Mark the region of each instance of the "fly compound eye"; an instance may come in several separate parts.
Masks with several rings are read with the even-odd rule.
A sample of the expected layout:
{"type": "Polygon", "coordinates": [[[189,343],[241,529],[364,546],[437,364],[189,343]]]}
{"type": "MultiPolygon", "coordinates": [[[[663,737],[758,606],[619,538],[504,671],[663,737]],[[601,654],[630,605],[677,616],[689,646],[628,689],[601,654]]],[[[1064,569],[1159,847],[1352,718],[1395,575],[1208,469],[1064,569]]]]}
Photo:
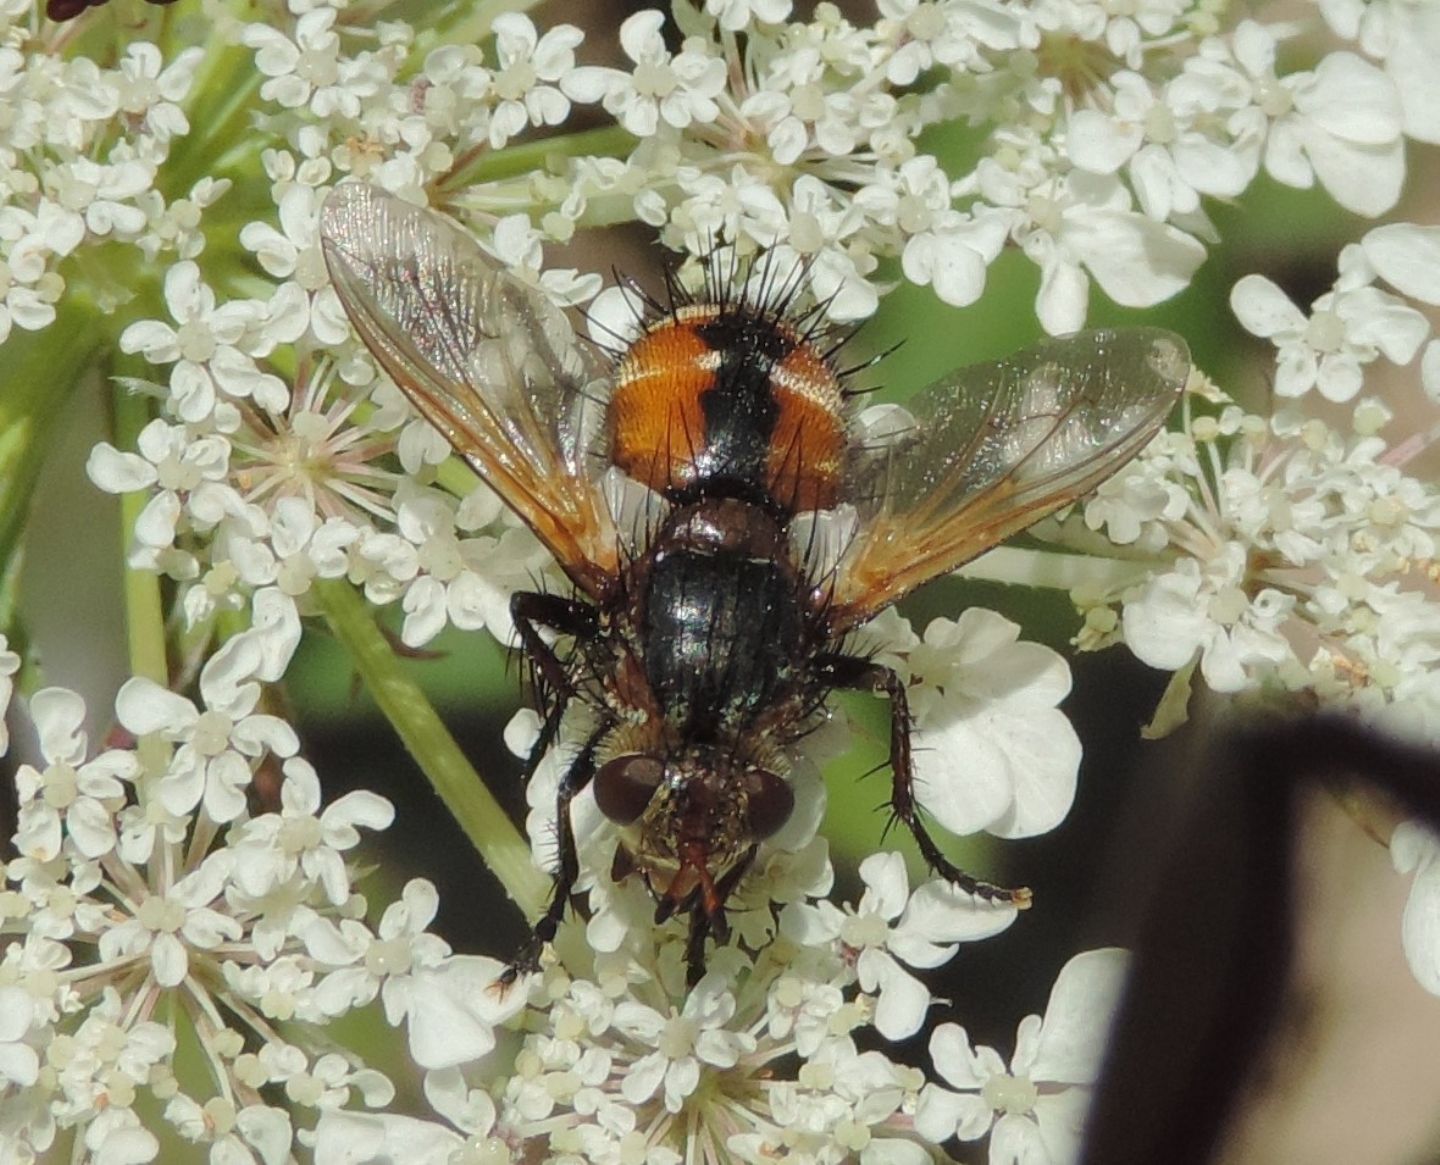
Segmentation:
{"type": "Polygon", "coordinates": [[[630,754],[611,759],[600,767],[594,781],[595,799],[603,814],[613,822],[623,825],[631,824],[642,815],[663,778],[664,768],[663,763],[654,757],[638,754],[630,754]]]}
{"type": "Polygon", "coordinates": [[[758,841],[772,836],[789,820],[794,807],[794,793],[789,784],[776,774],[762,770],[755,770],[749,776],[750,790],[746,810],[747,823],[751,839],[758,841]]]}

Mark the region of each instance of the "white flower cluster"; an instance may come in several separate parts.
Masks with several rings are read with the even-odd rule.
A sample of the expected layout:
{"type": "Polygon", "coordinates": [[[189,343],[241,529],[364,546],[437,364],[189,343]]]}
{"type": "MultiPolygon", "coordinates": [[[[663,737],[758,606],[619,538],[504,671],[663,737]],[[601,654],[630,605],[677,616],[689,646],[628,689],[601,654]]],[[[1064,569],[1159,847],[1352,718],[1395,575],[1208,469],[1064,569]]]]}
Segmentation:
{"type": "MultiPolygon", "coordinates": [[[[721,240],[803,264],[813,292],[838,319],[869,316],[884,285],[879,261],[898,256],[903,274],[957,305],[979,297],[989,265],[1008,245],[1040,267],[1039,320],[1057,333],[1083,323],[1091,279],[1122,305],[1149,306],[1184,287],[1213,235],[1201,197],[1237,197],[1262,169],[1289,185],[1323,184],[1343,206],[1374,215],[1394,203],[1404,172],[1403,138],[1440,138],[1410,46],[1440,41],[1436,24],[1407,3],[1382,4],[1363,20],[1329,5],[1322,15],[1361,50],[1332,52],[1306,72],[1277,72],[1276,46],[1293,28],[1246,21],[1224,30],[1209,6],[1154,0],[1116,10],[1075,1],[883,0],[874,26],[852,25],[829,3],[797,22],[785,0],[677,6],[685,42],[669,49],[658,9],[638,12],[619,31],[626,67],[580,64],[581,32],[564,24],[542,32],[519,12],[495,18],[493,55],[471,44],[417,49],[416,30],[400,21],[360,27],[343,5],[296,3],[264,24],[221,19],[216,34],[253,52],[257,137],[274,211],[242,226],[238,237],[271,281],[218,286],[193,262],[174,264],[162,289],[169,320],[137,320],[122,333],[122,348],[165,368],[166,428],[151,429],[138,459],[98,450],[91,475],[104,489],[151,494],[132,560],[182,581],[190,623],[243,606],[256,587],[276,585],[303,609],[312,579],[347,577],[373,601],[402,603],[406,644],[422,645],[447,624],[511,637],[505,594],[544,565],[537,546],[459,473],[442,471],[443,492],[416,489],[376,460],[395,451],[406,474],[428,481],[448,452],[357,347],[324,272],[315,223],[325,192],[347,174],[468,213],[499,262],[568,306],[590,301],[599,276],[544,268],[541,246],[592,224],[631,216],[656,227],[669,246],[699,254],[721,240]],[[526,131],[565,124],[575,102],[599,105],[639,142],[606,137],[605,154],[587,152],[584,132],[522,175],[490,176],[489,157],[526,131]],[[926,128],[959,119],[977,128],[972,168],[952,175],[916,142],[926,128]]],[[[1237,307],[1286,348],[1279,390],[1354,393],[1357,366],[1378,352],[1405,361],[1415,345],[1416,317],[1396,318],[1367,253],[1366,271],[1350,270],[1312,320],[1279,309],[1260,284],[1237,291],[1237,307]]],[[[1440,380],[1440,349],[1430,346],[1426,381],[1440,380]]]]}
{"type": "MultiPolygon", "coordinates": [[[[1347,436],[1290,411],[1262,418],[1227,404],[1217,417],[1196,417],[1184,431],[1162,435],[1145,455],[1085,505],[1085,521],[1136,552],[1140,567],[1105,593],[1083,595],[1090,646],[1117,629],[1137,656],[1156,667],[1177,671],[1195,662],[1211,690],[1234,693],[1272,681],[1434,737],[1436,689],[1434,642],[1440,616],[1431,563],[1440,533],[1440,498],[1430,485],[1407,475],[1384,441],[1374,436],[1347,436]],[[1168,566],[1146,566],[1147,552],[1168,557],[1168,566]],[[1107,603],[1121,604],[1120,626],[1107,603]]],[[[1385,414],[1372,405],[1360,414],[1376,422],[1385,414]]]]}
{"type": "MultiPolygon", "coordinates": [[[[20,764],[16,779],[20,811],[0,904],[0,1159],[33,1162],[63,1133],[74,1137],[78,1160],[135,1164],[156,1160],[162,1148],[147,1107],[216,1164],[292,1159],[296,1114],[360,1101],[370,1107],[388,1104],[395,1092],[388,1079],[327,1037],[324,1026],[379,997],[390,1022],[404,1025],[416,1061],[484,1055],[493,1045],[493,1024],[516,1007],[485,992],[502,966],[493,959],[453,956],[444,941],[424,931],[437,909],[433,887],[414,881],[371,929],[348,861],[364,830],[384,830],[394,817],[390,803],[370,792],[351,792],[323,806],[317,774],[299,755],[296,733],[285,721],[258,710],[262,684],[286,665],[300,629],[284,621],[241,633],[210,659],[199,680],[201,708],[147,679],[131,679],[116,696],[116,718],[133,743],[92,753],[83,730],[84,704],[65,688],[41,688],[27,702],[38,741],[37,764],[20,764]],[[201,1069],[179,1067],[198,1051],[201,1069]]],[[[0,649],[0,675],[14,671],[16,656],[0,649]]],[[[8,678],[0,688],[0,717],[10,696],[8,678]]]]}
{"type": "MultiPolygon", "coordinates": [[[[944,1089],[855,1040],[867,1024],[888,1040],[916,1034],[936,1005],[920,975],[1014,917],[932,881],[911,892],[898,856],[870,858],[859,904],[834,905],[816,764],[844,730],[838,721],[809,737],[793,777],[798,809],[735,895],[732,940],[688,998],[682,988],[683,926],[659,930],[639,878],[612,880],[615,837],[587,794],[574,804],[589,918],[562,924],[556,966],[505,993],[494,959],[457,957],[433,934],[434,890],[413,882],[372,928],[347,861],[361,830],[388,825],[389,804],[360,792],[326,805],[292,728],[262,710],[264,686],[283,676],[317,580],[348,579],[372,602],[401,604],[404,642],[420,646],[448,625],[511,637],[507,596],[548,566],[537,541],[459,466],[357,343],[329,284],[317,238],[317,211],[335,183],[353,176],[466,215],[499,263],[567,307],[591,303],[599,277],[545,266],[542,247],[589,227],[636,219],[693,257],[722,242],[800,264],[815,298],[840,321],[870,316],[894,268],[954,306],[975,302],[1002,251],[1020,252],[1038,269],[1037,318],[1052,333],[1083,325],[1092,283],[1121,306],[1150,307],[1185,287],[1216,237],[1204,200],[1238,198],[1260,174],[1376,217],[1400,197],[1407,141],[1440,143],[1440,6],[1411,0],[1320,0],[1306,24],[1239,19],[1211,0],[876,0],[877,21],[859,26],[824,0],[797,20],[790,0],[676,0],[677,45],[653,8],[622,24],[620,67],[585,62],[580,30],[496,15],[483,46],[446,4],[408,24],[338,0],[206,1],[202,47],[178,19],[158,45],[132,37],[97,65],[20,0],[0,0],[0,334],[46,328],[68,286],[114,315],[119,350],[156,367],[158,411],[131,450],[98,445],[88,471],[102,489],[144,496],[129,563],[173,578],[197,640],[233,611],[242,626],[200,671],[197,703],[138,678],[120,690],[115,715],[134,741],[91,755],[77,697],[52,687],[30,697],[40,762],[20,770],[21,815],[0,916],[0,1156],[24,1162],[73,1129],[81,1157],[124,1163],[155,1159],[160,1143],[136,1113],[154,1110],[218,1164],[284,1160],[307,1138],[317,1160],[657,1162],[711,1158],[920,1165],[940,1139],[991,1134],[991,1161],[1063,1162],[1073,1147],[1119,956],[1083,955],[1061,974],[1045,1021],[1026,1020],[1010,1065],[947,1025],[930,1042],[944,1089]],[[394,1092],[386,1079],[331,1043],[324,1025],[376,1000],[406,1035],[440,1124],[380,1112],[394,1092]],[[1291,69],[1283,42],[1322,23],[1348,44],[1291,69]],[[592,105],[615,123],[514,149],[515,138],[566,126],[574,105],[592,105]],[[927,153],[927,130],[969,127],[960,162],[927,153]],[[197,76],[211,89],[213,124],[190,125],[197,76]],[[174,1069],[198,1044],[210,1093],[174,1069]],[[167,262],[163,282],[136,265],[134,249],[167,262]],[[507,1074],[494,1068],[499,1038],[520,1049],[507,1074]],[[250,186],[229,220],[232,178],[250,186]]],[[[1379,227],[1342,255],[1337,285],[1304,313],[1264,278],[1242,280],[1231,301],[1243,324],[1278,348],[1277,394],[1357,402],[1350,433],[1293,414],[1192,416],[1107,487],[1062,531],[1119,570],[1084,594],[1087,646],[1122,637],[1141,658],[1229,691],[1275,682],[1433,733],[1438,630],[1435,491],[1403,469],[1418,446],[1378,439],[1386,411],[1361,395],[1373,363],[1420,361],[1421,383],[1440,399],[1440,344],[1413,303],[1440,304],[1440,232],[1401,224],[1379,227]]],[[[871,629],[873,652],[911,684],[919,802],[952,832],[1027,837],[1058,825],[1073,800],[1080,745],[1061,711],[1069,670],[1001,616],[977,609],[916,634],[893,612],[871,629]]],[[[1397,833],[1396,863],[1418,874],[1406,949],[1433,949],[1434,847],[1397,833]]],[[[531,782],[531,843],[549,864],[561,748],[531,782]]],[[[21,662],[0,640],[0,714],[21,662]]]]}
{"type": "Polygon", "coordinates": [[[175,143],[191,130],[180,104],[190,91],[203,52],[187,47],[167,62],[156,44],[129,43],[112,66],[104,67],[85,57],[61,58],[35,34],[40,18],[33,4],[0,5],[0,344],[17,328],[34,331],[50,325],[67,286],[66,260],[84,250],[88,288],[101,304],[116,305],[131,297],[130,273],[140,257],[105,245],[130,244],[150,261],[162,254],[193,256],[201,251],[200,213],[224,193],[228,183],[204,176],[181,196],[157,190],[157,176],[175,143]]]}
{"type": "Polygon", "coordinates": [[[935,1159],[932,1145],[954,1136],[975,1140],[995,1125],[990,1161],[1012,1160],[1015,1146],[1027,1145],[1034,1161],[1062,1162],[1076,1141],[1123,964],[1115,951],[1079,955],[1061,972],[1044,1021],[1033,1015],[1022,1025],[1011,1070],[988,1048],[972,1053],[954,1024],[938,1029],[931,1050],[942,1076],[961,1094],[927,1083],[923,1072],[857,1046],[856,1034],[871,1023],[892,1038],[915,1032],[924,1013],[924,993],[912,994],[896,959],[931,968],[949,960],[959,943],[992,935],[1013,920],[1014,908],[979,904],[934,881],[910,893],[897,855],[876,855],[861,865],[867,892],[856,907],[787,905],[779,917],[780,936],[753,956],[733,947],[717,953],[703,981],[685,991],[679,937],[658,949],[589,954],[563,927],[559,947],[577,953],[565,970],[552,966],[531,985],[534,1020],[514,1061],[515,1073],[491,1091],[470,1085],[454,1067],[427,1073],[425,1095],[447,1124],[388,1114],[329,1111],[318,1122],[316,1165],[381,1161],[399,1149],[436,1162],[457,1159],[495,1165],[539,1154],[557,1165],[615,1162],[678,1165],[690,1159],[763,1163],[779,1159],[827,1165],[859,1160],[880,1165],[922,1165],[935,1159]]]}
{"type": "MultiPolygon", "coordinates": [[[[1162,433],[1139,458],[1100,488],[1083,507],[1083,527],[1104,532],[1112,546],[1114,577],[1076,592],[1087,619],[1081,646],[1102,646],[1119,636],[1145,663],[1186,675],[1195,664],[1211,691],[1238,692],[1270,684],[1363,712],[1368,718],[1435,741],[1437,634],[1440,624],[1436,558],[1440,535],[1440,492],[1405,468],[1429,443],[1424,436],[1392,444],[1380,436],[1393,412],[1375,396],[1360,396],[1369,366],[1380,357],[1409,365],[1425,346],[1418,377],[1430,397],[1440,350],[1427,318],[1401,295],[1431,306],[1439,302],[1440,229],[1395,223],[1374,230],[1341,252],[1339,279],[1306,316],[1271,282],[1253,274],[1236,283],[1231,302],[1248,329],[1276,344],[1275,393],[1282,398],[1301,398],[1268,416],[1245,412],[1209,386],[1191,386],[1222,403],[1217,413],[1189,396],[1182,431],[1162,433]],[[1354,402],[1348,423],[1338,427],[1303,411],[1311,390],[1332,402],[1354,402]],[[1401,296],[1374,286],[1382,276],[1401,296]]],[[[1081,524],[1077,516],[1068,523],[1072,540],[1081,524]]]]}
{"type": "Polygon", "coordinates": [[[559,90],[575,102],[597,102],[640,142],[626,157],[572,157],[562,175],[478,183],[461,200],[477,213],[503,214],[521,197],[543,208],[543,230],[558,240],[623,200],[673,248],[703,254],[718,237],[804,259],[815,291],[836,318],[862,318],[876,308],[879,260],[898,255],[905,276],[959,306],[980,297],[988,266],[1009,244],[1040,267],[1039,320],[1053,334],[1082,326],[1092,279],[1118,304],[1143,308],[1185,287],[1214,235],[1201,199],[1238,197],[1261,171],[1292,187],[1322,184],[1342,206],[1373,217],[1395,205],[1405,173],[1404,140],[1440,141],[1428,70],[1414,64],[1440,47],[1440,24],[1407,0],[1375,5],[1367,20],[1321,5],[1336,33],[1360,40],[1361,52],[1333,51],[1307,71],[1283,71],[1276,51],[1293,27],[1247,21],[1222,32],[1213,5],[1161,0],[1114,6],[1066,0],[998,4],[989,0],[879,0],[880,21],[854,26],[832,4],[820,3],[809,22],[790,21],[790,3],[708,3],[703,12],[678,6],[686,41],[673,53],[662,36],[662,13],[647,9],[628,18],[620,32],[627,68],[580,67],[561,76],[559,90]],[[969,170],[950,174],[916,143],[926,128],[959,118],[983,135],[969,170]]]}

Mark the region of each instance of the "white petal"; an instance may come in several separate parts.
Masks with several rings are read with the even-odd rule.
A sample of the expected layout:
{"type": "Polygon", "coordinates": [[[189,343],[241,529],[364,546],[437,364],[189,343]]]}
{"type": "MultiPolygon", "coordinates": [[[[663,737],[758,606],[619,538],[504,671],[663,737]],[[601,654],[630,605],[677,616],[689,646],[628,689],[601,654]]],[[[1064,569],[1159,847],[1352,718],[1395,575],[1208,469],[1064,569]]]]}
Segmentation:
{"type": "Polygon", "coordinates": [[[1069,1165],[1065,1160],[1052,1160],[1047,1151],[1036,1123],[1027,1116],[1013,1113],[1007,1113],[999,1117],[991,1133],[989,1156],[989,1165],[1069,1165]]]}
{"type": "Polygon", "coordinates": [[[463,1138],[441,1124],[404,1116],[367,1114],[323,1108],[317,1127],[313,1159],[316,1165],[392,1165],[397,1161],[408,1165],[446,1165],[466,1149],[463,1138]]]}
{"type": "Polygon", "coordinates": [[[867,888],[861,908],[871,910],[887,920],[898,918],[903,910],[909,895],[908,877],[902,855],[895,852],[882,852],[868,856],[860,865],[859,872],[867,888]]]}
{"type": "Polygon", "coordinates": [[[1440,844],[1433,833],[1414,822],[1404,822],[1396,828],[1391,840],[1392,861],[1398,871],[1417,870],[1406,904],[1402,920],[1402,943],[1406,958],[1418,982],[1429,992],[1440,996],[1440,860],[1440,844]]]}
{"type": "Polygon", "coordinates": [[[1333,198],[1344,208],[1358,214],[1375,217],[1391,209],[1399,199],[1405,176],[1405,158],[1403,145],[1399,140],[1381,145],[1354,144],[1316,129],[1304,131],[1304,148],[1318,179],[1333,198]]]}
{"type": "Polygon", "coordinates": [[[156,468],[137,454],[120,451],[102,441],[92,449],[86,464],[86,471],[92,482],[105,491],[113,493],[124,493],[149,487],[157,482],[156,468]]]}
{"type": "Polygon", "coordinates": [[[114,848],[116,840],[115,820],[111,812],[99,802],[89,797],[77,799],[66,815],[66,830],[81,854],[87,858],[98,858],[108,853],[114,848]]]}
{"type": "Polygon", "coordinates": [[[1379,227],[1367,233],[1362,240],[1365,254],[1381,277],[1404,294],[1431,305],[1440,305],[1440,227],[1398,223],[1379,227]]]}
{"type": "Polygon", "coordinates": [[[954,1093],[928,1083],[921,1092],[914,1119],[916,1131],[925,1139],[939,1143],[954,1135],[963,1140],[974,1140],[988,1131],[994,1115],[990,1106],[980,1096],[954,1093]]]}
{"type": "Polygon", "coordinates": [[[16,1043],[0,1044],[0,1081],[11,1081],[25,1088],[34,1084],[38,1078],[39,1059],[36,1051],[27,1045],[16,1043]]]}
{"type": "Polygon", "coordinates": [[[176,987],[185,979],[188,968],[188,958],[185,947],[174,935],[161,933],[155,936],[150,953],[152,966],[156,982],[163,987],[176,987]]]}
{"type": "Polygon", "coordinates": [[[1207,613],[1197,602],[1199,587],[1198,566],[1190,560],[1181,560],[1176,569],[1147,583],[1140,597],[1124,606],[1122,623],[1125,642],[1142,662],[1154,667],[1173,671],[1189,663],[1200,646],[1208,637],[1211,624],[1207,613]]]}
{"type": "Polygon", "coordinates": [[[1172,226],[1154,221],[1139,212],[1098,208],[1076,218],[1072,226],[1068,219],[1064,237],[1082,254],[1086,267],[1109,297],[1124,307],[1150,307],[1183,290],[1206,255],[1204,246],[1194,238],[1172,226]]]}
{"type": "Polygon", "coordinates": [[[929,1043],[930,1054],[942,1078],[957,1089],[980,1089],[990,1077],[1006,1074],[1006,1066],[994,1049],[984,1046],[972,1046],[965,1029],[953,1023],[945,1023],[935,1028],[929,1043]]]}
{"type": "Polygon", "coordinates": [[[454,956],[443,961],[438,967],[417,972],[408,1015],[409,1044],[412,1056],[420,1066],[431,1069],[450,1067],[478,1059],[495,1046],[494,1027],[520,1011],[525,1005],[525,991],[515,984],[505,989],[497,982],[506,967],[497,960],[480,956],[454,956]]]}
{"type": "Polygon", "coordinates": [[[1358,144],[1373,145],[1398,144],[1401,124],[1401,106],[1393,82],[1378,68],[1354,53],[1331,52],[1320,61],[1311,80],[1295,87],[1295,107],[1330,136],[1358,144]]]}
{"type": "Polygon", "coordinates": [[[1349,401],[1359,393],[1363,383],[1363,375],[1360,367],[1354,358],[1341,353],[1327,354],[1319,361],[1315,382],[1318,393],[1327,400],[1338,403],[1349,401]]]}
{"type": "MultiPolygon", "coordinates": [[[[392,803],[380,795],[364,790],[354,790],[342,796],[325,809],[321,816],[321,822],[328,836],[333,830],[363,828],[375,831],[387,829],[394,821],[395,809],[392,803]]],[[[333,845],[339,844],[330,836],[329,843],[333,845]]]]}
{"type": "Polygon", "coordinates": [[[1396,84],[1402,105],[1404,133],[1409,137],[1432,144],[1440,144],[1440,70],[1436,70],[1436,62],[1440,57],[1440,7],[1432,3],[1388,5],[1388,15],[1393,27],[1393,37],[1385,61],[1386,69],[1396,84]]]}
{"type": "MultiPolygon", "coordinates": [[[[1425,347],[1421,360],[1421,379],[1424,390],[1432,402],[1440,403],[1440,340],[1432,340],[1425,347]]],[[[0,735],[0,754],[3,754],[3,735],[0,735]]]]}
{"type": "Polygon", "coordinates": [[[1011,807],[1014,792],[1006,759],[1000,743],[976,728],[969,718],[958,718],[917,729],[912,732],[913,763],[917,801],[949,832],[962,836],[979,832],[1004,817],[1011,807]]]}
{"type": "Polygon", "coordinates": [[[28,990],[15,986],[0,987],[0,1044],[20,1041],[28,1031],[35,1015],[35,1007],[28,990]]]}
{"type": "Polygon", "coordinates": [[[993,936],[1008,928],[1017,916],[1017,908],[1012,904],[985,901],[940,879],[934,879],[917,888],[888,944],[891,951],[913,967],[937,967],[943,959],[923,961],[928,951],[914,947],[916,940],[939,951],[956,942],[976,941],[993,936]]]}
{"type": "Polygon", "coordinates": [[[1270,280],[1261,275],[1251,274],[1240,279],[1233,287],[1230,296],[1230,306],[1239,322],[1249,333],[1267,339],[1284,332],[1297,333],[1303,331],[1306,325],[1305,316],[1280,288],[1270,280]]]}
{"type": "Polygon", "coordinates": [[[122,725],[137,736],[158,732],[172,733],[178,737],[192,727],[198,718],[198,712],[190,701],[147,678],[137,676],[127,680],[116,695],[115,705],[117,717],[122,725]]]}
{"type": "Polygon", "coordinates": [[[1098,1071],[1109,1032],[1109,1026],[1120,996],[1128,966],[1128,953],[1120,948],[1104,948],[1077,954],[1064,965],[1052,988],[1030,1074],[1036,1080],[1055,1083],[1091,1083],[1098,1071]]]}
{"type": "MultiPolygon", "coordinates": [[[[281,1110],[260,1104],[254,1104],[241,1109],[236,1116],[236,1126],[247,1144],[258,1152],[263,1165],[283,1165],[288,1160],[293,1143],[293,1130],[288,1115],[281,1110]]],[[[247,1152],[244,1159],[247,1165],[254,1159],[247,1152]]]]}
{"type": "Polygon", "coordinates": [[[1079,330],[1084,324],[1088,308],[1088,278],[1079,266],[1071,263],[1057,260],[1042,265],[1041,285],[1037,294],[1036,305],[1037,318],[1049,335],[1062,335],[1079,330]]]}
{"type": "Polygon", "coordinates": [[[630,1104],[639,1105],[650,1099],[659,1088],[664,1078],[667,1062],[664,1056],[656,1051],[641,1058],[633,1063],[623,1077],[620,1084],[621,1093],[630,1104]]]}
{"type": "Polygon", "coordinates": [[[1007,838],[1032,837],[1055,829],[1066,817],[1075,797],[1082,744],[1067,716],[1057,709],[991,713],[995,729],[1003,732],[1005,757],[1011,773],[1011,802],[1008,812],[986,826],[988,833],[1007,838]]]}
{"type": "Polygon", "coordinates": [[[861,954],[861,962],[870,961],[869,973],[879,992],[874,1021],[876,1029],[887,1040],[896,1041],[908,1038],[920,1030],[931,1001],[931,996],[925,985],[902,968],[898,962],[878,950],[870,949],[861,954]]]}
{"type": "Polygon", "coordinates": [[[174,543],[177,522],[181,511],[180,501],[173,492],[166,491],[152,497],[137,517],[134,529],[136,538],[142,545],[159,549],[167,548],[174,543]]]}
{"type": "Polygon", "coordinates": [[[86,737],[83,731],[85,708],[84,700],[76,693],[64,688],[50,687],[38,691],[30,698],[30,712],[43,756],[50,762],[63,762],[78,766],[85,760],[86,737]]]}
{"type": "Polygon", "coordinates": [[[1143,130],[1139,125],[1119,122],[1095,110],[1081,109],[1071,116],[1066,137],[1066,149],[1073,163],[1083,170],[1099,174],[1113,174],[1133,155],[1143,142],[1143,130]]]}
{"type": "Polygon", "coordinates": [[[159,1141],[147,1130],[136,1126],[117,1129],[106,1129],[98,1145],[92,1146],[94,1152],[91,1158],[93,1165],[143,1165],[154,1160],[159,1152],[159,1141]]]}

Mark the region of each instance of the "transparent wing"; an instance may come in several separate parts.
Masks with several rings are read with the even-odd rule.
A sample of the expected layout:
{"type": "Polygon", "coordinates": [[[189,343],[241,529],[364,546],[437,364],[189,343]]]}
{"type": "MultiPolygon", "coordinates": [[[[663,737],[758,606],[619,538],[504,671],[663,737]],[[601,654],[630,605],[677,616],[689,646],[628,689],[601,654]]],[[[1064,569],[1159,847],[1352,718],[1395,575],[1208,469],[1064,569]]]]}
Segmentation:
{"type": "Polygon", "coordinates": [[[1046,342],[1002,361],[969,367],[926,388],[903,405],[914,421],[880,442],[852,444],[844,494],[857,513],[856,533],[839,558],[829,583],[831,627],[838,632],[863,622],[919,585],[956,568],[1090,490],[1132,458],[1159,429],[1178,398],[1190,370],[1189,352],[1182,338],[1160,329],[1136,329],[1082,333],[1046,342]]]}
{"type": "Polygon", "coordinates": [[[580,589],[595,598],[607,589],[619,563],[615,530],[598,481],[603,468],[594,451],[603,437],[604,408],[609,389],[608,366],[579,340],[562,312],[537,291],[495,266],[469,234],[439,213],[412,205],[364,182],[348,182],[333,189],[321,210],[320,235],[330,276],[349,317],[368,348],[422,414],[444,434],[454,448],[535,532],[580,589]]]}

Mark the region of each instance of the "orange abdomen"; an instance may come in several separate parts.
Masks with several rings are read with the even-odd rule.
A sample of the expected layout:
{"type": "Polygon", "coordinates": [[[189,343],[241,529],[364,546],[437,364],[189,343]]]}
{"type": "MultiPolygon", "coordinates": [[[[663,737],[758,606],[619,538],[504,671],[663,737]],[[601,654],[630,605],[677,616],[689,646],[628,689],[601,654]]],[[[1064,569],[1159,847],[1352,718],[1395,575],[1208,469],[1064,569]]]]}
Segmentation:
{"type": "Polygon", "coordinates": [[[830,507],[837,501],[845,438],[843,399],[835,372],[815,348],[794,335],[784,323],[744,305],[721,307],[705,305],[683,308],[655,324],[622,357],[610,406],[611,458],[628,475],[671,498],[733,495],[761,499],[788,514],[830,507]]]}

